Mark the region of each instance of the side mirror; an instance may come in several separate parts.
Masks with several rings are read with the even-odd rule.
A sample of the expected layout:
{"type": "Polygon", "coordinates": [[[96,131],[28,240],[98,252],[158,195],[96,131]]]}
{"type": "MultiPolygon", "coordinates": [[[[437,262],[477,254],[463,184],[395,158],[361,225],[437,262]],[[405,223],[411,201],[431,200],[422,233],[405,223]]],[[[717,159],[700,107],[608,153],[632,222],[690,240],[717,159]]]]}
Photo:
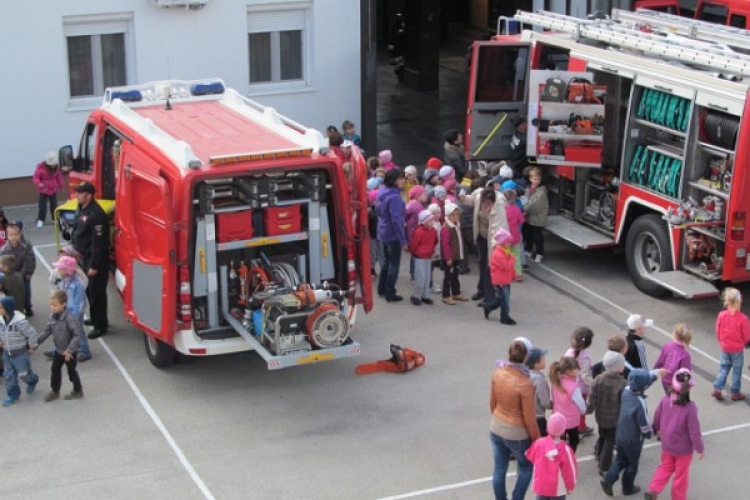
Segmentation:
{"type": "Polygon", "coordinates": [[[72,146],[68,145],[63,147],[59,151],[59,159],[58,157],[60,167],[63,172],[68,172],[74,169],[74,161],[73,150],[72,146]]]}

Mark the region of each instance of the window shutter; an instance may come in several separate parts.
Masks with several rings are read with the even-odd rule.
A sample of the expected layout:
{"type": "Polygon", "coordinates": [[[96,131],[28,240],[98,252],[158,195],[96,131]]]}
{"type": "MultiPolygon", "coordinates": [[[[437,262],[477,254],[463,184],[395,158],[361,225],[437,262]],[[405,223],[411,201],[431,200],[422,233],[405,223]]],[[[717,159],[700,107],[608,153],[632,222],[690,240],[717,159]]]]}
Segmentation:
{"type": "Polygon", "coordinates": [[[271,12],[248,12],[248,33],[270,32],[296,30],[305,30],[305,10],[289,10],[291,11],[271,12]]]}

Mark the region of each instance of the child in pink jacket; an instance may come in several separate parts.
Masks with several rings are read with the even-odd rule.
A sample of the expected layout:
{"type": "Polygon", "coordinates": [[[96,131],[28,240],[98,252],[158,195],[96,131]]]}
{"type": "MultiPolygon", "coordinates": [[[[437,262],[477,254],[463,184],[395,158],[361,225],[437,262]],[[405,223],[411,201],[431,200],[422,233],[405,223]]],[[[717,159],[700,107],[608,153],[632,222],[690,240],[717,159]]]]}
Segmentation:
{"type": "Polygon", "coordinates": [[[57,192],[63,189],[64,185],[62,176],[60,172],[59,165],[56,152],[53,151],[47,154],[45,161],[41,162],[37,165],[32,179],[39,194],[38,215],[36,224],[38,228],[42,228],[46,217],[46,207],[49,203],[50,211],[50,219],[54,219],[54,212],[57,206],[57,192]]]}
{"type": "Polygon", "coordinates": [[[561,413],[555,412],[550,416],[547,426],[548,435],[533,442],[530,448],[526,451],[525,455],[534,465],[532,484],[532,489],[539,499],[565,499],[566,495],[573,491],[577,482],[578,465],[574,450],[560,437],[565,434],[566,419],[561,413]]]}
{"type": "Polygon", "coordinates": [[[515,325],[518,323],[510,317],[510,285],[515,279],[515,260],[510,247],[512,243],[512,238],[511,233],[503,228],[500,228],[493,236],[494,245],[489,264],[492,286],[494,287],[495,297],[491,300],[485,300],[483,307],[485,319],[489,319],[489,314],[494,310],[500,307],[500,323],[506,325],[515,325]]]}

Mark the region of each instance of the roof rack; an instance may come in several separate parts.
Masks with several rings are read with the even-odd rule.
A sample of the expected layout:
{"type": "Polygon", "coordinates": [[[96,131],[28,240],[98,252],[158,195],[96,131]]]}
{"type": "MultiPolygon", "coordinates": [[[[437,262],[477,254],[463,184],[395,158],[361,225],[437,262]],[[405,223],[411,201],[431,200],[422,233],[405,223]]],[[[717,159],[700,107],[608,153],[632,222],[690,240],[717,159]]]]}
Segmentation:
{"type": "Polygon", "coordinates": [[[639,9],[634,12],[618,9],[612,9],[611,18],[623,24],[628,23],[635,27],[644,25],[687,37],[702,40],[722,43],[732,47],[750,50],[750,31],[740,28],[687,18],[663,12],[646,9],[639,9]]]}
{"type": "Polygon", "coordinates": [[[164,102],[180,103],[211,100],[215,101],[254,122],[259,123],[297,145],[293,151],[309,150],[314,153],[326,154],[328,150],[327,142],[319,131],[306,127],[279,113],[273,108],[262,105],[240,94],[234,89],[226,88],[223,81],[219,79],[206,80],[174,80],[153,82],[137,85],[106,88],[102,107],[122,120],[135,130],[149,139],[165,154],[182,168],[198,168],[204,165],[204,161],[197,157],[189,144],[170,135],[155,125],[153,121],[138,113],[138,108],[164,102]]]}
{"type": "Polygon", "coordinates": [[[616,22],[610,19],[585,20],[560,14],[544,11],[534,13],[519,11],[515,15],[516,19],[525,23],[571,34],[577,40],[585,39],[603,42],[612,46],[638,51],[657,57],[710,68],[723,72],[737,75],[750,76],[750,56],[734,52],[718,44],[708,41],[699,41],[700,47],[696,49],[696,41],[678,36],[670,37],[647,33],[616,22]]]}

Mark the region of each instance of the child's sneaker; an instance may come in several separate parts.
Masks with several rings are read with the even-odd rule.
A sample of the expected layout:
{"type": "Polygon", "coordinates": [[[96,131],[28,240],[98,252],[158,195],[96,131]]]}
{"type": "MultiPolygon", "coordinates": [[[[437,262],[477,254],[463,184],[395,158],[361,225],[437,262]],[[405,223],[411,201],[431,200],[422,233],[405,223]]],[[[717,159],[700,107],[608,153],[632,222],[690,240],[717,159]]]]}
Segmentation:
{"type": "Polygon", "coordinates": [[[515,279],[516,282],[523,282],[523,276],[521,275],[517,275],[515,279]]]}
{"type": "Polygon", "coordinates": [[[431,293],[434,294],[441,294],[442,292],[442,287],[439,285],[435,285],[432,290],[431,293]]]}
{"type": "Polygon", "coordinates": [[[466,295],[462,294],[458,294],[460,295],[454,295],[452,298],[456,301],[469,301],[469,299],[466,295]]]}
{"type": "Polygon", "coordinates": [[[417,306],[421,305],[422,301],[420,298],[416,297],[410,297],[410,300],[413,305],[417,306]]]}
{"type": "Polygon", "coordinates": [[[84,394],[82,390],[76,391],[74,390],[64,396],[65,401],[66,400],[71,400],[80,399],[84,397],[84,394]]]}
{"type": "Polygon", "coordinates": [[[44,401],[46,402],[50,402],[59,399],[60,395],[59,392],[54,391],[50,391],[46,396],[45,394],[44,401]]]}
{"type": "Polygon", "coordinates": [[[456,303],[454,299],[450,297],[443,297],[442,300],[443,303],[447,305],[455,305],[456,303]]]}
{"type": "Polygon", "coordinates": [[[543,256],[541,255],[536,255],[536,258],[535,256],[534,260],[536,263],[541,263],[543,259],[543,256]]]}
{"type": "Polygon", "coordinates": [[[714,389],[711,395],[712,395],[712,397],[718,401],[724,401],[724,397],[721,391],[717,389],[714,389]]]}
{"type": "Polygon", "coordinates": [[[8,397],[3,400],[3,406],[7,407],[12,405],[16,402],[17,398],[9,397],[8,397]]]}
{"type": "Polygon", "coordinates": [[[36,386],[38,382],[33,383],[35,384],[28,384],[26,388],[26,391],[27,395],[30,395],[34,393],[35,389],[36,386]]]}
{"type": "Polygon", "coordinates": [[[36,225],[37,229],[42,229],[44,226],[44,222],[41,220],[37,220],[36,225]]]}
{"type": "Polygon", "coordinates": [[[422,304],[431,305],[435,304],[431,298],[422,298],[421,300],[422,304]]]}
{"type": "Polygon", "coordinates": [[[746,397],[743,393],[739,392],[737,393],[733,393],[731,396],[731,400],[734,401],[741,401],[746,399],[746,397]]]}
{"type": "Polygon", "coordinates": [[[647,500],[657,500],[658,496],[657,493],[651,491],[647,491],[644,495],[644,499],[647,500]]]}

